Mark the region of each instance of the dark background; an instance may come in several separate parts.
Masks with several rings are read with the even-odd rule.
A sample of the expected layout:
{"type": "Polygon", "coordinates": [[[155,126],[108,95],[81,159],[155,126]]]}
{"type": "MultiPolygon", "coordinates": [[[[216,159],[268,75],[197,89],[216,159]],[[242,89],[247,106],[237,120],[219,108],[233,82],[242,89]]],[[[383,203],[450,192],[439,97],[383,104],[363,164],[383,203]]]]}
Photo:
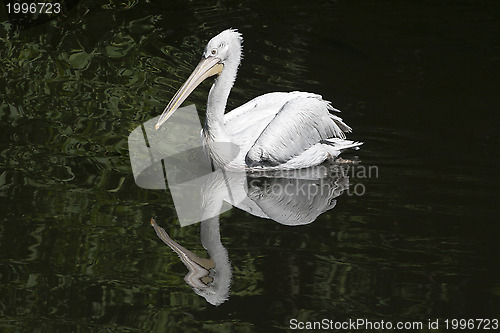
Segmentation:
{"type": "MultiPolygon", "coordinates": [[[[290,317],[305,321],[328,319],[338,321],[361,318],[377,321],[424,321],[429,319],[498,318],[500,307],[498,176],[500,56],[500,4],[496,1],[136,1],[82,1],[64,2],[64,13],[45,17],[15,16],[0,11],[0,330],[4,331],[48,331],[270,332],[287,330],[290,317]],[[357,154],[364,165],[378,167],[378,177],[351,179],[352,184],[362,184],[367,191],[361,196],[343,194],[334,208],[307,226],[291,228],[234,209],[220,217],[222,239],[234,268],[230,299],[216,308],[194,293],[183,281],[186,270],[174,252],[161,243],[148,223],[152,215],[181,245],[203,255],[198,224],[180,229],[169,192],[139,189],[134,183],[126,140],[133,129],[159,113],[197,64],[207,40],[228,27],[239,29],[245,39],[243,61],[228,106],[232,108],[266,92],[299,90],[319,93],[341,110],[343,119],[355,130],[349,138],[366,142],[357,154]]],[[[202,84],[189,99],[203,114],[209,83],[202,84]]]]}

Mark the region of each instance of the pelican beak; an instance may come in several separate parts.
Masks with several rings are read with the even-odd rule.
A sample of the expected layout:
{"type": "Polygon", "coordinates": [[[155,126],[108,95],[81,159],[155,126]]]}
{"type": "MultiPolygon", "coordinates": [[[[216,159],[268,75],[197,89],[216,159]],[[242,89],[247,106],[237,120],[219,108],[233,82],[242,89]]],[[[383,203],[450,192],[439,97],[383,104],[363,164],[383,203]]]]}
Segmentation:
{"type": "Polygon", "coordinates": [[[209,56],[209,57],[202,59],[190,76],[174,96],[165,109],[155,125],[155,129],[158,130],[161,126],[178,108],[183,102],[201,82],[207,78],[216,74],[220,74],[223,68],[223,64],[220,62],[220,58],[209,56]]]}

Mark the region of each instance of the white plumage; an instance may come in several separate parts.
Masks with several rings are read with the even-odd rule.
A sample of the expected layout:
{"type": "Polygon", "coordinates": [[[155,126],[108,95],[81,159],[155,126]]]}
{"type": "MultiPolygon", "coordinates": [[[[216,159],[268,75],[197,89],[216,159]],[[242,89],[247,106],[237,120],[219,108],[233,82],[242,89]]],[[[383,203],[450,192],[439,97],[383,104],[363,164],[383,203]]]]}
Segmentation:
{"type": "Polygon", "coordinates": [[[344,135],[352,130],[341,118],[332,113],[339,112],[319,95],[305,92],[294,92],[286,93],[280,92],[264,94],[225,114],[225,108],[229,94],[235,80],[242,53],[242,36],[235,30],[230,29],[222,32],[210,40],[206,47],[201,61],[192,74],[170,102],[157,122],[156,128],[160,127],[202,81],[210,76],[218,74],[208,96],[205,127],[202,132],[203,143],[214,164],[219,167],[234,171],[249,170],[281,170],[305,168],[320,164],[330,158],[336,158],[345,148],[356,148],[363,143],[346,140],[344,135]]]}

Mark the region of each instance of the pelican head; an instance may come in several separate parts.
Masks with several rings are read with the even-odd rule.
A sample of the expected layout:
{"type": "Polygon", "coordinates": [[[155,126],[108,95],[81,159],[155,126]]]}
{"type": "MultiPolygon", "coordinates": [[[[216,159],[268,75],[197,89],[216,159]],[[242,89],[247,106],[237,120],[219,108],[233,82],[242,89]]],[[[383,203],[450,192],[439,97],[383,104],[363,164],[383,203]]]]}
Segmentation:
{"type": "Polygon", "coordinates": [[[226,64],[235,58],[236,58],[239,63],[241,51],[242,36],[237,30],[233,29],[229,29],[220,33],[216,36],[211,39],[208,43],[203,54],[203,58],[213,57],[218,58],[221,64],[225,65],[226,64]]]}
{"type": "Polygon", "coordinates": [[[231,73],[226,81],[232,85],[236,76],[236,72],[241,58],[241,52],[242,36],[237,30],[229,29],[220,33],[209,41],[202,56],[202,59],[186,81],[177,92],[167,106],[158,120],[154,128],[159,129],[178,108],[199,84],[207,78],[216,75],[224,76],[225,73],[231,73]]]}

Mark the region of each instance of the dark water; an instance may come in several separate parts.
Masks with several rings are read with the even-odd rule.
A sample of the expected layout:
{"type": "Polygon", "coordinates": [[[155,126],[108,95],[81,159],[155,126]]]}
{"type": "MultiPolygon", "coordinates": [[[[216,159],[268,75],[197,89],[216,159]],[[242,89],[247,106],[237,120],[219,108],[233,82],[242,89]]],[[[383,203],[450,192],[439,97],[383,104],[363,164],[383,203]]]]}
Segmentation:
{"type": "MultiPolygon", "coordinates": [[[[261,332],[288,331],[290,318],[302,321],[328,320],[415,321],[441,320],[441,332],[445,319],[500,318],[498,174],[499,167],[500,5],[495,1],[269,1],[249,2],[205,1],[150,1],[79,1],[45,21],[29,21],[20,28],[15,18],[0,17],[0,330],[7,332],[102,332],[106,331],[213,332],[261,332]],[[199,224],[180,228],[169,191],[140,189],[135,183],[130,163],[127,137],[136,127],[158,115],[195,66],[208,39],[228,27],[238,28],[245,38],[243,63],[228,105],[232,108],[266,92],[300,90],[320,93],[342,111],[342,117],[355,130],[349,138],[366,142],[356,154],[365,166],[375,166],[378,173],[350,175],[351,187],[338,198],[336,207],[309,224],[291,228],[234,208],[220,216],[221,242],[227,250],[232,269],[231,296],[218,308],[209,304],[183,281],[187,270],[177,255],[159,240],[149,222],[152,216],[180,244],[203,257],[199,224]]],[[[189,99],[203,110],[210,83],[203,84],[189,99]]]]}

